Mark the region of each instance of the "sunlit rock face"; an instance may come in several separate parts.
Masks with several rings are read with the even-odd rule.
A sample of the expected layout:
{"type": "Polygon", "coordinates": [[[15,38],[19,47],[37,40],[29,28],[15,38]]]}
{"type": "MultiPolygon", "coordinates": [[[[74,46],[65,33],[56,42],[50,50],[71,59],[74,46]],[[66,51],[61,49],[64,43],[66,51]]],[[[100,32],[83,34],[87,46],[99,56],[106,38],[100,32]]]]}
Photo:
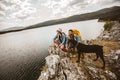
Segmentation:
{"type": "Polygon", "coordinates": [[[100,35],[98,38],[100,40],[115,40],[120,41],[120,23],[118,22],[113,22],[114,24],[110,30],[111,31],[104,30],[100,35]]]}
{"type": "Polygon", "coordinates": [[[46,61],[47,69],[41,72],[41,74],[38,80],[117,80],[119,79],[120,67],[120,50],[117,50],[113,51],[109,54],[107,54],[105,55],[106,67],[108,66],[112,69],[101,69],[100,67],[96,66],[95,62],[90,59],[83,59],[82,64],[80,61],[80,64],[73,62],[67,57],[60,57],[59,55],[55,55],[51,54],[47,57],[46,56],[46,61]],[[116,71],[114,70],[119,69],[116,71]]]}
{"type": "Polygon", "coordinates": [[[51,54],[50,56],[46,57],[46,63],[47,67],[48,67],[46,71],[42,71],[41,75],[38,80],[67,80],[65,79],[70,80],[80,80],[78,79],[86,80],[86,78],[85,74],[82,70],[82,68],[80,68],[76,65],[78,64],[73,64],[70,60],[69,58],[65,57],[66,58],[61,58],[57,55],[53,55],[51,54]]]}
{"type": "MultiPolygon", "coordinates": [[[[106,55],[105,56],[107,67],[108,65],[111,69],[111,70],[115,75],[113,75],[112,73],[108,73],[111,75],[110,78],[111,76],[115,77],[116,74],[117,80],[119,80],[120,76],[119,73],[120,75],[120,49],[118,50],[112,50],[110,54],[106,55]]],[[[108,70],[108,72],[109,72],[109,71],[108,70]]]]}
{"type": "MultiPolygon", "coordinates": [[[[58,49],[55,49],[53,48],[48,51],[51,53],[47,58],[46,56],[46,63],[47,67],[46,70],[42,71],[40,76],[38,80],[119,80],[120,76],[119,74],[120,72],[120,49],[116,50],[109,49],[112,51],[108,53],[104,53],[104,57],[106,64],[106,65],[105,69],[101,69],[101,66],[102,64],[100,59],[97,60],[99,61],[93,61],[92,58],[93,54],[87,54],[91,56],[89,57],[85,57],[83,60],[82,58],[80,63],[77,63],[73,60],[72,60],[66,56],[62,57],[61,54],[65,55],[64,54],[64,52],[62,52],[58,49]]],[[[116,22],[115,23],[112,28],[111,28],[109,32],[107,31],[103,31],[99,37],[98,36],[98,40],[107,40],[105,41],[111,40],[115,40],[119,42],[120,34],[120,23],[116,22]]],[[[78,57],[74,58],[76,60],[77,58],[78,57]]]]}
{"type": "Polygon", "coordinates": [[[41,76],[40,76],[39,80],[48,80],[54,77],[58,74],[58,70],[60,70],[59,67],[60,61],[60,57],[57,55],[51,55],[47,57],[46,58],[46,64],[48,68],[45,72],[41,72],[41,76]]]}

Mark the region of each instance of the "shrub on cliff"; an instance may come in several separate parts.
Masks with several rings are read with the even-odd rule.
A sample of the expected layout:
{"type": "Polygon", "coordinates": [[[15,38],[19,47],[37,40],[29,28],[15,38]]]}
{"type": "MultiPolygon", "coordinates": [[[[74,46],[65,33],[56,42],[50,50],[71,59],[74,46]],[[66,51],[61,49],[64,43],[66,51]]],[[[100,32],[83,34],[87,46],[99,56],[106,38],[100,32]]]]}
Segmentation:
{"type": "Polygon", "coordinates": [[[104,25],[104,30],[110,31],[110,30],[114,24],[113,22],[109,21],[107,21],[104,25]]]}

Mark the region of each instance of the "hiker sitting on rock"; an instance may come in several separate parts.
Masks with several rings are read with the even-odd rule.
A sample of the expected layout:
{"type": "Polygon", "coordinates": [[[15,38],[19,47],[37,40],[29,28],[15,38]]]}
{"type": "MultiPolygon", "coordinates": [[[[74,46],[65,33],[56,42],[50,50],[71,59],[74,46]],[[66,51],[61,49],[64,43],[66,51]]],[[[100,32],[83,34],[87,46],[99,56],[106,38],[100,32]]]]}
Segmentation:
{"type": "Polygon", "coordinates": [[[70,29],[68,32],[67,43],[67,48],[66,49],[71,52],[74,53],[75,52],[75,48],[71,50],[69,49],[68,44],[68,40],[72,40],[70,39],[75,40],[79,43],[82,43],[80,32],[78,30],[74,30],[70,29]]]}
{"type": "Polygon", "coordinates": [[[80,36],[79,38],[79,35],[75,32],[78,30],[73,31],[75,30],[70,29],[68,32],[68,39],[72,39],[76,40],[76,41],[81,43],[82,41],[80,36]]]}
{"type": "Polygon", "coordinates": [[[61,31],[63,30],[59,28],[57,31],[57,34],[54,38],[54,46],[59,46],[61,50],[62,49],[64,51],[66,51],[66,42],[67,40],[66,35],[61,31]]]}

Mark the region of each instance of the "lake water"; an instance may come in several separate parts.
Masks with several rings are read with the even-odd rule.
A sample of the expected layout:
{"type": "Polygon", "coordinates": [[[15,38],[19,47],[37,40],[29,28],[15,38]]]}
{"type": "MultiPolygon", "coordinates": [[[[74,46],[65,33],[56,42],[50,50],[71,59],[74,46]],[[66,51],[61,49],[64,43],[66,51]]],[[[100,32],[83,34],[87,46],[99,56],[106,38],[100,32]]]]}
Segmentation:
{"type": "Polygon", "coordinates": [[[47,50],[49,45],[52,44],[52,40],[56,33],[56,31],[58,28],[62,28],[63,32],[65,32],[67,35],[67,31],[70,29],[78,29],[81,33],[83,37],[84,41],[86,39],[95,39],[100,33],[103,28],[104,23],[97,22],[97,20],[89,20],[91,21],[86,21],[76,22],[64,24],[56,25],[45,27],[33,29],[18,32],[14,32],[0,35],[0,80],[36,80],[40,74],[40,69],[43,64],[44,64],[44,60],[47,55],[48,55],[48,51],[47,50]]]}

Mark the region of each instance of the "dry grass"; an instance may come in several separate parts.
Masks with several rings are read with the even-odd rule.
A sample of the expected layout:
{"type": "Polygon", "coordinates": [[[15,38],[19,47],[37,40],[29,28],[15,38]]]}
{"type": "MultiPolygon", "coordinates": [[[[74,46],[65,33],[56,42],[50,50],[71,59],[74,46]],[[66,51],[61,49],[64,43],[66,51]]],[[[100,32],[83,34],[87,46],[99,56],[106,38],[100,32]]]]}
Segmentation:
{"type": "Polygon", "coordinates": [[[120,46],[118,42],[116,41],[94,41],[94,44],[102,45],[104,50],[104,53],[110,53],[111,50],[116,50],[120,49],[120,46]]]}
{"type": "MultiPolygon", "coordinates": [[[[112,51],[110,50],[116,50],[120,49],[120,46],[118,42],[116,41],[94,41],[94,44],[102,45],[103,46],[104,54],[108,54],[112,51]]],[[[92,61],[93,63],[94,64],[90,64],[97,67],[102,67],[102,61],[100,59],[96,61],[92,61]]],[[[97,56],[93,54],[92,55],[90,58],[89,55],[85,54],[84,55],[84,59],[89,59],[90,61],[90,59],[92,60],[97,56]]],[[[77,57],[73,58],[71,58],[72,62],[75,63],[76,63],[77,57]]],[[[80,64],[85,65],[85,63],[81,57],[81,61],[80,64]]],[[[110,70],[110,67],[106,66],[105,70],[106,68],[106,70],[110,70]]],[[[79,56],[76,54],[75,54],[75,55],[79,56]]]]}
{"type": "Polygon", "coordinates": [[[46,71],[48,67],[49,66],[45,65],[41,68],[41,71],[46,71]]]}

